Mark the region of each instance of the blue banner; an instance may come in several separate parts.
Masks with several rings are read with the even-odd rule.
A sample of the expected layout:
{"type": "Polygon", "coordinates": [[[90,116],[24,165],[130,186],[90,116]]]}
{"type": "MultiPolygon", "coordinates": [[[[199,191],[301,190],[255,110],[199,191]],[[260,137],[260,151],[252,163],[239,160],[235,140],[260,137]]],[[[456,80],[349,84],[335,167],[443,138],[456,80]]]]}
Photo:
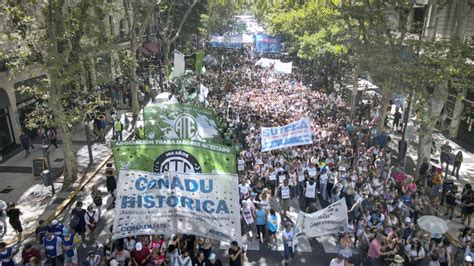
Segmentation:
{"type": "Polygon", "coordinates": [[[258,52],[269,53],[280,53],[281,51],[281,38],[278,36],[273,36],[265,34],[256,34],[258,35],[254,35],[255,41],[255,52],[260,53],[258,52]]]}
{"type": "Polygon", "coordinates": [[[309,118],[304,118],[297,121],[284,126],[268,128],[269,127],[262,127],[261,132],[261,151],[264,152],[279,149],[295,146],[312,144],[312,134],[311,123],[309,118]]]}

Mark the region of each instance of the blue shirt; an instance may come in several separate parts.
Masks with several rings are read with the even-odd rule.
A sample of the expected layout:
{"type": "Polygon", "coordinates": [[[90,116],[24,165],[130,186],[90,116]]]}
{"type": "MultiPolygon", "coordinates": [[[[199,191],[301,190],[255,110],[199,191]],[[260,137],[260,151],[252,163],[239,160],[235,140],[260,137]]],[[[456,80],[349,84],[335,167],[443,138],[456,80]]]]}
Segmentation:
{"type": "Polygon", "coordinates": [[[256,212],[256,224],[259,225],[265,225],[266,223],[266,211],[262,209],[257,209],[256,212]]]}
{"type": "Polygon", "coordinates": [[[66,236],[63,238],[64,243],[64,247],[67,248],[71,248],[66,251],[66,256],[70,258],[75,256],[74,239],[76,234],[74,233],[73,233],[66,236]]]}
{"type": "Polygon", "coordinates": [[[16,265],[12,259],[9,258],[13,255],[13,250],[12,248],[8,248],[4,251],[6,252],[0,252],[0,260],[1,264],[0,265],[5,266],[14,266],[16,265]]]}
{"type": "Polygon", "coordinates": [[[44,237],[43,244],[47,257],[51,258],[55,258],[61,255],[62,255],[62,241],[60,237],[56,236],[55,236],[50,240],[44,237]]]}

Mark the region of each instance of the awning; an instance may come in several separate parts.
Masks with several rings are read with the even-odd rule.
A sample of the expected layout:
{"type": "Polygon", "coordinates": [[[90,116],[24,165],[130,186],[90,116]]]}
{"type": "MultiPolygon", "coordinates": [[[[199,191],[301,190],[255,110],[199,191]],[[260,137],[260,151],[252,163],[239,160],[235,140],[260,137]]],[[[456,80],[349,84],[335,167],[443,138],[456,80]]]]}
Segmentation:
{"type": "Polygon", "coordinates": [[[152,54],[153,53],[144,47],[139,47],[138,49],[138,53],[139,52],[145,56],[148,56],[152,54]]]}
{"type": "Polygon", "coordinates": [[[143,45],[147,50],[148,50],[153,53],[159,53],[159,47],[157,43],[148,42],[143,45]]]}

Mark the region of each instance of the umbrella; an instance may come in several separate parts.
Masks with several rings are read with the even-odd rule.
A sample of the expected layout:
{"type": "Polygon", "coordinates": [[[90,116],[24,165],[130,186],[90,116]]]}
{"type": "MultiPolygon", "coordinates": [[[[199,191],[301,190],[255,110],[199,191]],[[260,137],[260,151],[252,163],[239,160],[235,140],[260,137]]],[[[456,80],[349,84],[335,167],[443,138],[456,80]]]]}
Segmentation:
{"type": "Polygon", "coordinates": [[[442,234],[448,231],[449,229],[445,221],[439,217],[428,215],[420,217],[417,221],[417,225],[422,229],[432,234],[442,234]]]}

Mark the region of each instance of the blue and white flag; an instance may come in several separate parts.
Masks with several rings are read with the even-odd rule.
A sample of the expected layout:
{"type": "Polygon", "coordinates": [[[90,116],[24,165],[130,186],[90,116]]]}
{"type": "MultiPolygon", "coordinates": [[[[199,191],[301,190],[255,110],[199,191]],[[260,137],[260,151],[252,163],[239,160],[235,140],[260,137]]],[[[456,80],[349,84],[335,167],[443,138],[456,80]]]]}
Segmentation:
{"type": "Polygon", "coordinates": [[[262,152],[285,148],[295,146],[303,145],[312,144],[312,136],[311,123],[309,118],[304,118],[297,121],[284,126],[278,127],[262,127],[261,134],[261,148],[262,152]]]}

